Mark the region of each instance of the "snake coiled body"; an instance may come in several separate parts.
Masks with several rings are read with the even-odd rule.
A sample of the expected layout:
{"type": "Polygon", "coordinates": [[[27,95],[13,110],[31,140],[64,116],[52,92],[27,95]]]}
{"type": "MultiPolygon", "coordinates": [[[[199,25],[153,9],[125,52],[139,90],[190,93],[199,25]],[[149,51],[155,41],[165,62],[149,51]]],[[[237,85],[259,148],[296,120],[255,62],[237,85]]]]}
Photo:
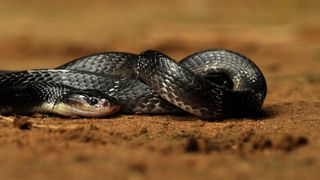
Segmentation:
{"type": "Polygon", "coordinates": [[[95,54],[79,58],[71,62],[54,69],[32,70],[11,73],[7,73],[0,75],[0,88],[9,88],[29,86],[36,82],[56,84],[82,90],[96,90],[104,94],[120,104],[120,112],[130,114],[153,113],[157,114],[162,113],[177,113],[188,112],[202,118],[209,119],[221,119],[229,117],[244,116],[254,114],[260,110],[266,96],[267,88],[265,78],[257,66],[250,60],[246,57],[238,53],[232,51],[221,49],[212,49],[193,54],[185,58],[178,63],[167,55],[156,51],[149,50],[138,55],[129,53],[111,52],[95,54]]]}

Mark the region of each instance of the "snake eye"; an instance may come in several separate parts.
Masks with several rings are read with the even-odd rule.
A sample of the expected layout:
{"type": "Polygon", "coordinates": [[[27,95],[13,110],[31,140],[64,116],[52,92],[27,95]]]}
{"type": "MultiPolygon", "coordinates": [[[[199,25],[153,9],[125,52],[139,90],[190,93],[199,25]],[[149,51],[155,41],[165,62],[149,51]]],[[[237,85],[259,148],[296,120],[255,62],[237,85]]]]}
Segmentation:
{"type": "Polygon", "coordinates": [[[91,98],[93,97],[89,98],[89,102],[91,105],[95,105],[100,101],[96,98],[91,98]]]}

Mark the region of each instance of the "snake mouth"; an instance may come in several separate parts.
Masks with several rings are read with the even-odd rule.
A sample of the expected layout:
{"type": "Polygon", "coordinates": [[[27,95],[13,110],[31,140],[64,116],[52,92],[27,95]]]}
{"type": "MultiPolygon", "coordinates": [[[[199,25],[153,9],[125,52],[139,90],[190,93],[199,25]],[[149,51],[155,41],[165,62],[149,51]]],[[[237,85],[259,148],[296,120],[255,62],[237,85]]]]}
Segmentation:
{"type": "Polygon", "coordinates": [[[110,97],[107,98],[95,97],[82,94],[73,94],[65,100],[55,105],[54,110],[57,113],[64,116],[89,117],[100,117],[109,116],[115,113],[120,110],[120,105],[110,97]]]}

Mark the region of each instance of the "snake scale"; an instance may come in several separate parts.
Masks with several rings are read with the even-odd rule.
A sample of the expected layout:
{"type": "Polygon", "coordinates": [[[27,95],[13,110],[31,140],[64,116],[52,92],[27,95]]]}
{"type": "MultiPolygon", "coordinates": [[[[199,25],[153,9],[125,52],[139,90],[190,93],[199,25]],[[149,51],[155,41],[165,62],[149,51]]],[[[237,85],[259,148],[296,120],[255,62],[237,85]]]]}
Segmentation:
{"type": "Polygon", "coordinates": [[[48,112],[67,116],[76,115],[92,117],[110,115],[119,110],[125,114],[148,114],[181,113],[187,112],[204,119],[213,120],[235,117],[249,116],[258,112],[261,108],[267,93],[267,87],[265,79],[259,68],[248,58],[236,52],[224,49],[209,49],[188,56],[177,63],[174,59],[160,52],[152,50],[145,51],[140,54],[136,54],[121,52],[108,52],[94,54],[76,59],[54,69],[46,69],[28,70],[17,72],[3,72],[0,76],[0,110],[1,114],[20,113],[48,112]],[[83,111],[83,103],[85,103],[85,112],[90,111],[90,113],[78,113],[83,111]]]}

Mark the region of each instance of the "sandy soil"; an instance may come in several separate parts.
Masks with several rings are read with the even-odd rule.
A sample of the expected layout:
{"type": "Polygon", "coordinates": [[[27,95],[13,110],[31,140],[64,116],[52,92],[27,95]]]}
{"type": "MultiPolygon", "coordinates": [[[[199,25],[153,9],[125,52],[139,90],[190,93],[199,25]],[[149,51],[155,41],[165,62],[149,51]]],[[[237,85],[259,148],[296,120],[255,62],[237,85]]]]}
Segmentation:
{"type": "Polygon", "coordinates": [[[210,48],[226,48],[241,52],[254,60],[265,74],[268,84],[268,95],[261,113],[255,117],[240,119],[228,119],[221,122],[206,122],[191,116],[177,116],[165,115],[161,116],[119,115],[104,119],[65,119],[43,115],[37,115],[30,117],[2,117],[0,125],[0,179],[125,179],[275,179],[319,179],[320,158],[319,154],[320,142],[320,72],[320,23],[319,3],[314,1],[271,1],[267,2],[249,0],[244,4],[237,1],[222,2],[206,0],[202,1],[143,1],[137,2],[121,0],[116,2],[94,0],[75,3],[67,0],[48,3],[36,0],[25,2],[18,1],[2,2],[0,6],[0,68],[12,70],[53,67],[83,55],[101,51],[119,51],[140,52],[146,49],[155,49],[165,52],[178,60],[198,50],[210,48]]]}

